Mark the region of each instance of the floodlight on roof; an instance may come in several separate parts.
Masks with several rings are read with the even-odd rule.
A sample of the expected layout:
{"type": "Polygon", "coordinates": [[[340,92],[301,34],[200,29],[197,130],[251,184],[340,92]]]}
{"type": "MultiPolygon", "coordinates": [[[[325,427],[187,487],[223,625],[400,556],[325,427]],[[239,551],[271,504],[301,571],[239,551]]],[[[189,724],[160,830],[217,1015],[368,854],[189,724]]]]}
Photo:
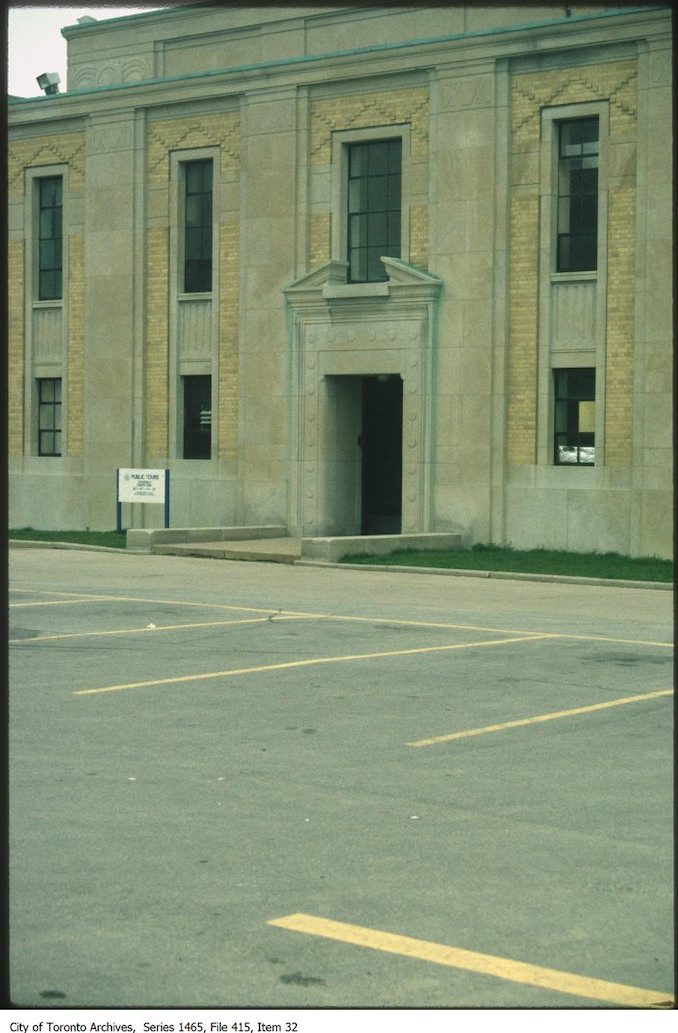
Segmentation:
{"type": "Polygon", "coordinates": [[[46,95],[53,95],[59,93],[59,89],[60,77],[58,73],[54,72],[52,73],[46,72],[37,77],[37,83],[46,95]]]}

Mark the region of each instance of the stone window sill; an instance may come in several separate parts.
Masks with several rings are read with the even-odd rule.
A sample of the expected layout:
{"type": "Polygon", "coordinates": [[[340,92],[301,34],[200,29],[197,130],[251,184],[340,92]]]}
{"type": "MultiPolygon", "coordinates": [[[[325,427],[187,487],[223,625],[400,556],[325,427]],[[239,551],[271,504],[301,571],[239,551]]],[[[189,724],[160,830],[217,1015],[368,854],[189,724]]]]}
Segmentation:
{"type": "Polygon", "coordinates": [[[597,269],[590,271],[567,272],[555,273],[551,273],[550,279],[552,283],[567,283],[590,282],[596,282],[598,277],[597,269]]]}

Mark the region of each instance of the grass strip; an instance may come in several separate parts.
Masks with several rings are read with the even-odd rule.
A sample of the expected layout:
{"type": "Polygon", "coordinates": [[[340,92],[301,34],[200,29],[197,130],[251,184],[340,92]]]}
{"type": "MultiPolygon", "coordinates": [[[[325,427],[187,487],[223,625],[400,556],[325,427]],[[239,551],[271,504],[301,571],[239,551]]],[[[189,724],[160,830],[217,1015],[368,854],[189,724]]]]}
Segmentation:
{"type": "Polygon", "coordinates": [[[125,549],[126,545],[126,533],[114,531],[46,531],[29,528],[21,528],[8,531],[9,540],[19,540],[77,544],[125,549]]]}
{"type": "MultiPolygon", "coordinates": [[[[347,564],[425,567],[449,569],[549,574],[564,576],[671,583],[673,579],[673,561],[656,558],[634,558],[611,552],[603,553],[593,552],[583,553],[543,549],[525,550],[489,545],[476,545],[469,549],[420,551],[414,550],[397,550],[387,555],[349,555],[340,561],[347,564]]],[[[119,548],[126,548],[126,533],[114,531],[49,531],[22,528],[10,530],[8,536],[10,540],[58,542],[119,548]]]]}
{"type": "Polygon", "coordinates": [[[633,558],[610,552],[606,553],[591,552],[585,553],[540,549],[524,550],[487,545],[476,545],[469,549],[420,551],[412,550],[397,550],[386,556],[346,556],[341,563],[418,567],[543,574],[618,580],[630,580],[671,583],[673,579],[673,561],[656,558],[633,558]]]}

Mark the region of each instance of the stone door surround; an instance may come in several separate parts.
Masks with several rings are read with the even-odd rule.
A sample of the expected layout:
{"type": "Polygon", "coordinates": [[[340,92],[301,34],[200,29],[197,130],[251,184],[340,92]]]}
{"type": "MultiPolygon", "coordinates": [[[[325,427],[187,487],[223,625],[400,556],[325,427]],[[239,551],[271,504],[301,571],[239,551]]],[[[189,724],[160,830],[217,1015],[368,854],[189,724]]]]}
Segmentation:
{"type": "Polygon", "coordinates": [[[329,417],[325,378],[392,374],[399,374],[403,381],[403,483],[402,534],[431,531],[431,469],[433,453],[432,430],[437,304],[442,282],[438,277],[397,259],[382,258],[390,279],[381,283],[346,284],[346,262],[333,261],[295,281],[284,291],[288,308],[288,345],[290,356],[290,460],[288,525],[291,533],[309,537],[352,533],[348,526],[338,526],[332,508],[330,479],[333,475],[325,443],[329,417]]]}

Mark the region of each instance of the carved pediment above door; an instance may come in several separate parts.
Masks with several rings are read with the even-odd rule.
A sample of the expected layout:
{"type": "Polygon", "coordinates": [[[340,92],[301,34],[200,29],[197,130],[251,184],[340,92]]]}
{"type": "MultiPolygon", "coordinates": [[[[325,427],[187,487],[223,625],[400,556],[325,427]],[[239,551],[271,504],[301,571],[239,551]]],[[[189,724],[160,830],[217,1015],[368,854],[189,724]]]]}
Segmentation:
{"type": "Polygon", "coordinates": [[[334,260],[304,275],[291,283],[283,292],[292,306],[307,301],[316,300],[323,295],[323,290],[328,286],[346,284],[348,263],[334,260]]]}
{"type": "Polygon", "coordinates": [[[423,302],[435,300],[442,286],[442,279],[420,268],[398,259],[385,256],[381,259],[388,274],[388,280],[362,283],[347,283],[347,263],[334,260],[306,274],[289,285],[284,292],[291,306],[308,301],[331,300],[350,300],[354,301],[387,298],[395,301],[405,296],[423,302]]]}

